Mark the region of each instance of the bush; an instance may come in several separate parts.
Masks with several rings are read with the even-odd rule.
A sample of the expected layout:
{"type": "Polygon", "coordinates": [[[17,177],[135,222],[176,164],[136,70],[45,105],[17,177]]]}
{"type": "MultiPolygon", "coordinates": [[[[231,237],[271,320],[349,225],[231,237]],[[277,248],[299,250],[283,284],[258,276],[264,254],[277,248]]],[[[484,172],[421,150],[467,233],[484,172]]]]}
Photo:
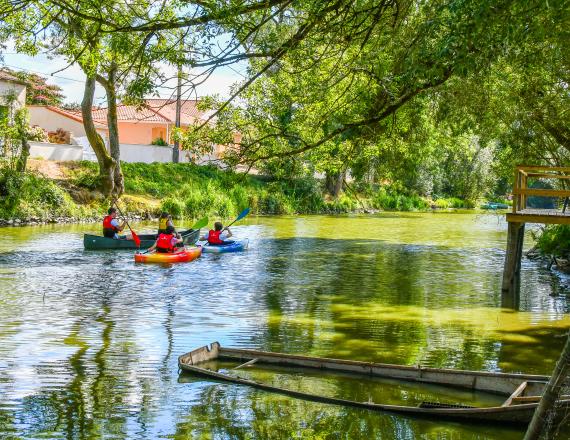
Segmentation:
{"type": "Polygon", "coordinates": [[[540,234],[533,234],[533,237],[536,241],[536,245],[542,255],[552,255],[564,257],[568,257],[570,254],[570,225],[549,225],[544,228],[540,234]]]}
{"type": "Polygon", "coordinates": [[[22,173],[14,170],[7,166],[0,166],[0,217],[7,218],[14,217],[19,218],[38,217],[45,218],[51,215],[74,216],[78,211],[69,195],[52,181],[29,172],[22,173]]]}
{"type": "Polygon", "coordinates": [[[163,146],[168,146],[168,143],[161,137],[154,139],[151,143],[152,145],[163,146]]]}
{"type": "Polygon", "coordinates": [[[169,213],[175,218],[179,218],[183,216],[184,210],[184,205],[181,201],[177,199],[172,197],[168,197],[162,201],[161,206],[161,210],[169,213]]]}
{"type": "Polygon", "coordinates": [[[410,196],[399,194],[395,194],[388,192],[383,188],[380,187],[372,201],[373,206],[378,209],[382,209],[390,211],[407,211],[424,210],[428,209],[430,205],[427,200],[415,194],[410,196]]]}

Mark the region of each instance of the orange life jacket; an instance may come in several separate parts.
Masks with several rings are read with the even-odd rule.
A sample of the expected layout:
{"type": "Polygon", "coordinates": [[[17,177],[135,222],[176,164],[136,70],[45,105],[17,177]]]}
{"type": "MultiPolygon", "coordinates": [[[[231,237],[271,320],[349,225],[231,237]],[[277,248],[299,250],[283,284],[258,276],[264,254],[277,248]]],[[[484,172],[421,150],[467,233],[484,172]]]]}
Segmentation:
{"type": "Polygon", "coordinates": [[[157,249],[168,252],[174,252],[175,248],[172,244],[173,234],[167,234],[163,233],[158,236],[157,245],[157,249]]]}
{"type": "Polygon", "coordinates": [[[222,232],[221,230],[219,231],[210,230],[208,236],[208,243],[212,245],[218,245],[223,244],[223,242],[220,238],[220,236],[222,232]]]}

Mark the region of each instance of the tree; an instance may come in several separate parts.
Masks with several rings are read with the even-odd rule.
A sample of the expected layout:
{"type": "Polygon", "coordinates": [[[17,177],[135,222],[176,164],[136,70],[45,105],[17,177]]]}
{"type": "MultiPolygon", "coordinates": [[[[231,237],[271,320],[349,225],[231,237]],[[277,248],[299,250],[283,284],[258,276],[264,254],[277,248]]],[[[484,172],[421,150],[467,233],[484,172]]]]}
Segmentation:
{"type": "Polygon", "coordinates": [[[42,76],[37,74],[20,71],[16,71],[11,69],[5,68],[7,72],[15,76],[26,83],[26,105],[43,105],[60,106],[65,98],[61,88],[59,86],[52,84],[47,84],[47,80],[42,76]]]}

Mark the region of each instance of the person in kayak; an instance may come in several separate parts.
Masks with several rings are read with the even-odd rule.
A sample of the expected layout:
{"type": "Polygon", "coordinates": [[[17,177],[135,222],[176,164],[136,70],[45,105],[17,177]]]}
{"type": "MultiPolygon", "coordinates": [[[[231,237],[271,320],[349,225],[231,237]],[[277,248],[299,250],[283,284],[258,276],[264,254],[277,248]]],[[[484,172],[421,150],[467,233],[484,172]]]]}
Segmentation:
{"type": "Polygon", "coordinates": [[[172,226],[174,229],[174,231],[176,231],[173,223],[171,215],[167,212],[163,211],[159,217],[159,221],[158,234],[165,233],[168,226],[172,226]]]}
{"type": "Polygon", "coordinates": [[[120,239],[118,233],[122,231],[125,226],[125,222],[120,223],[116,218],[117,216],[117,212],[116,208],[112,207],[108,211],[108,215],[104,217],[103,222],[103,233],[104,237],[116,239],[120,239]]]}
{"type": "Polygon", "coordinates": [[[165,233],[160,233],[156,241],[148,250],[149,253],[155,250],[159,253],[174,253],[180,251],[178,245],[183,243],[183,241],[179,234],[175,233],[174,227],[170,225],[166,227],[165,233]]]}
{"type": "Polygon", "coordinates": [[[226,240],[234,235],[232,233],[228,227],[223,227],[223,224],[220,222],[215,222],[213,230],[209,230],[209,232],[200,239],[203,240],[207,240],[209,245],[214,245],[212,246],[221,245],[227,245],[235,242],[232,240],[226,240]]]}

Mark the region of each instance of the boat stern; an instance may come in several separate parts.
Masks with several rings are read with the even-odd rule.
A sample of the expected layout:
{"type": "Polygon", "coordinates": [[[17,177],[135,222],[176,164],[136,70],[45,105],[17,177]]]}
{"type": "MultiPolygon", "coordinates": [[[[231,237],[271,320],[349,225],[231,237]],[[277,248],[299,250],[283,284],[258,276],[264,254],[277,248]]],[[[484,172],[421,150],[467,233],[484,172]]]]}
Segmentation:
{"type": "Polygon", "coordinates": [[[219,342],[214,342],[209,345],[204,346],[187,353],[180,356],[178,360],[179,367],[195,365],[199,363],[208,361],[216,359],[219,355],[219,351],[221,347],[219,342]]]}

